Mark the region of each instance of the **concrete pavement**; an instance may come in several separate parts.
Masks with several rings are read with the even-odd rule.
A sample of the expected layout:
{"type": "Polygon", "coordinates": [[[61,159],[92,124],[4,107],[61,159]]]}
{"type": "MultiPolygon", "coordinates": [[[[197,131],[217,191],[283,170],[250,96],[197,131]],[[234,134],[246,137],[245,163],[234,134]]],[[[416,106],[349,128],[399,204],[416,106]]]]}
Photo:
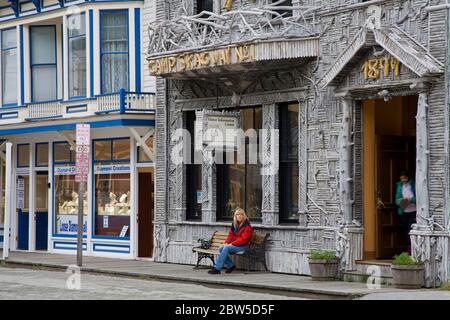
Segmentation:
{"type": "MultiPolygon", "coordinates": [[[[310,277],[294,275],[260,272],[248,272],[240,270],[231,274],[209,275],[206,269],[194,269],[192,265],[185,265],[158,263],[147,261],[124,260],[94,257],[83,257],[82,273],[101,274],[111,276],[122,276],[131,278],[155,280],[207,285],[212,285],[223,288],[235,289],[296,297],[319,299],[376,299],[383,297],[398,297],[406,292],[406,297],[418,296],[409,291],[383,286],[379,289],[370,289],[363,283],[357,283],[338,281],[322,282],[312,281],[310,277]]],[[[9,259],[0,263],[5,266],[12,266],[54,269],[64,271],[76,262],[76,256],[44,253],[12,252],[9,259]]],[[[423,297],[429,295],[433,296],[438,295],[450,300],[448,292],[425,289],[416,291],[420,292],[423,297]]]]}

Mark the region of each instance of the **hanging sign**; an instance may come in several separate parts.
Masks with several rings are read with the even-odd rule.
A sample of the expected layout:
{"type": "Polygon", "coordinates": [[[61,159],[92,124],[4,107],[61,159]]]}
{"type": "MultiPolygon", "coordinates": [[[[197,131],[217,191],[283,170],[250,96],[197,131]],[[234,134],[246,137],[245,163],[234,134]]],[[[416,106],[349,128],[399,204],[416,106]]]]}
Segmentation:
{"type": "Polygon", "coordinates": [[[76,135],[76,174],[75,178],[76,182],[86,182],[89,170],[89,164],[90,142],[90,124],[77,124],[76,135]]]}

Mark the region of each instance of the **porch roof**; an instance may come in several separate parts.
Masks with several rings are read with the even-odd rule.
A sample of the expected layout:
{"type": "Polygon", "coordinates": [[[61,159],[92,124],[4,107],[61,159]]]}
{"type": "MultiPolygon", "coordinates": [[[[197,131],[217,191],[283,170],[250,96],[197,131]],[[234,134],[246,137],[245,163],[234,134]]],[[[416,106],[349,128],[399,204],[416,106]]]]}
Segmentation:
{"type": "Polygon", "coordinates": [[[379,45],[391,54],[420,77],[432,76],[444,73],[444,65],[431,55],[427,48],[423,46],[409,35],[398,27],[394,27],[375,29],[370,29],[366,27],[362,27],[345,50],[337,58],[318,83],[319,87],[323,88],[329,85],[337,85],[342,78],[361,57],[365,48],[368,48],[374,45],[379,45]]]}

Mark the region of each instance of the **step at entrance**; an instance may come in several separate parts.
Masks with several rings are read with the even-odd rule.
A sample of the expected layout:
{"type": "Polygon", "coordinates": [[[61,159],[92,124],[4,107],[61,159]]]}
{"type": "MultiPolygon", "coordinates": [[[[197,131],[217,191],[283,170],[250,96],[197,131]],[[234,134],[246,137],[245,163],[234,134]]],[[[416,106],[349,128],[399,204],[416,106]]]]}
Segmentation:
{"type": "Polygon", "coordinates": [[[374,260],[366,261],[360,260],[362,261],[356,261],[356,270],[343,272],[343,280],[353,282],[367,282],[368,277],[377,275],[377,272],[380,276],[380,283],[383,285],[391,285],[392,283],[391,261],[385,260],[374,260]],[[379,268],[375,274],[376,268],[379,268]]]}

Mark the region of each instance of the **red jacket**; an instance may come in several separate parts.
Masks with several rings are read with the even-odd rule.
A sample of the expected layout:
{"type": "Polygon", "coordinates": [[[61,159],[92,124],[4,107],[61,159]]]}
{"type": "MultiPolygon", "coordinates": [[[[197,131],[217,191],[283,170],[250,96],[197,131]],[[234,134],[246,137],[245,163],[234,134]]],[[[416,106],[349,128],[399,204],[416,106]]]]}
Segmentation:
{"type": "Polygon", "coordinates": [[[253,232],[253,228],[248,221],[246,222],[237,231],[237,232],[234,231],[234,227],[232,224],[231,230],[230,228],[229,234],[225,242],[227,244],[231,244],[234,246],[244,246],[249,245],[252,237],[253,232]]]}

